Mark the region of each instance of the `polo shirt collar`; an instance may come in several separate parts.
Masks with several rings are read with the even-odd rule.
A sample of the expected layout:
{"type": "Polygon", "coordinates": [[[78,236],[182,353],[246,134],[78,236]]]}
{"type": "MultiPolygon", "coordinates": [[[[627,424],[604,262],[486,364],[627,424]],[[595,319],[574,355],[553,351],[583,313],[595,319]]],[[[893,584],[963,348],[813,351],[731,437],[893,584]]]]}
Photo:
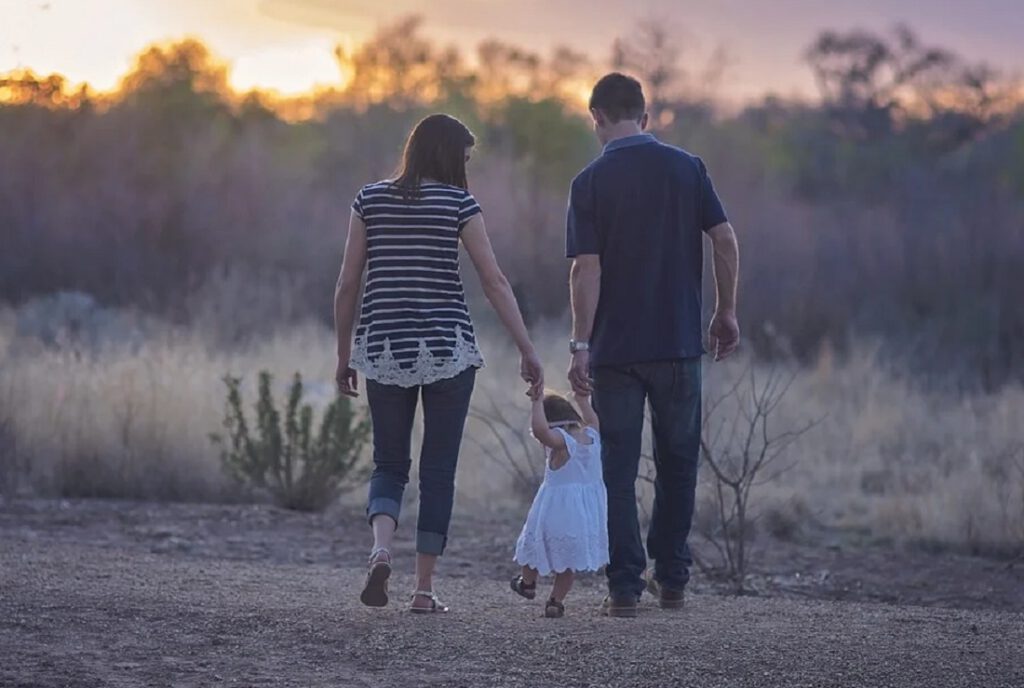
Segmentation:
{"type": "Polygon", "coordinates": [[[611,141],[604,147],[603,152],[605,153],[624,148],[658,141],[651,133],[642,133],[616,139],[611,141]]]}

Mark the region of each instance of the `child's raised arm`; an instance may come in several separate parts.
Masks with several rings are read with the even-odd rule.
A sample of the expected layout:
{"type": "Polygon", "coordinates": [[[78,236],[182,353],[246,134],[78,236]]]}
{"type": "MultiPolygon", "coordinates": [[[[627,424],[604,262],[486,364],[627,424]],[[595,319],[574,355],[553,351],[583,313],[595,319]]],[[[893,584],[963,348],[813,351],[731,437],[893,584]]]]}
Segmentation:
{"type": "Polygon", "coordinates": [[[600,424],[598,416],[591,404],[589,395],[574,394],[575,401],[580,410],[584,423],[599,433],[600,431],[600,424]]]}
{"type": "Polygon", "coordinates": [[[552,449],[562,449],[566,448],[565,440],[561,433],[549,427],[548,421],[545,415],[543,405],[543,394],[541,393],[531,397],[532,401],[531,429],[535,438],[544,445],[552,449]]]}

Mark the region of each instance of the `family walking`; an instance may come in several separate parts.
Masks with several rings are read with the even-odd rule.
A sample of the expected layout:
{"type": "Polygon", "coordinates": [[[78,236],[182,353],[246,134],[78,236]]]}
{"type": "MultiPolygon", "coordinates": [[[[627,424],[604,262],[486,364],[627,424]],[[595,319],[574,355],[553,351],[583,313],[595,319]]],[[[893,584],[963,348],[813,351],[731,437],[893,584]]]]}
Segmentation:
{"type": "Polygon", "coordinates": [[[476,140],[460,121],[445,115],[431,115],[417,124],[407,141],[401,167],[394,178],[364,186],[355,198],[335,302],[338,355],[337,383],[341,392],[355,397],[361,370],[373,424],[374,468],[370,481],[367,514],[374,541],[361,602],[372,607],[387,605],[392,540],[401,518],[402,496],[410,474],[413,419],[422,401],[423,431],[419,463],[419,510],[416,535],[416,585],[409,608],[419,614],[448,612],[432,586],[435,563],[446,547],[458,456],[477,371],[483,364],[459,273],[459,243],[466,248],[487,298],[521,353],[520,372],[532,404],[532,432],[548,456],[544,477],[515,546],[514,559],[523,569],[511,582],[513,592],[533,600],[540,576],[555,574],[544,616],[560,617],[576,571],[606,570],[608,591],[603,610],[610,616],[635,616],[642,591],[651,590],[663,608],[681,608],[692,562],[687,542],[693,514],[701,431],[702,284],[703,236],[711,238],[717,301],[708,337],[716,361],[734,352],[740,337],[735,312],[738,251],[735,235],[702,160],[645,132],[648,118],[640,82],[613,72],[596,83],[588,105],[603,153],[573,179],[568,206],[566,253],[571,260],[570,399],[545,391],[543,366],[527,331],[511,288],[492,251],[480,206],[468,189],[466,167],[476,140]],[[656,477],[653,512],[645,543],[640,532],[635,493],[646,407],[650,409],[656,477]],[[654,569],[646,579],[649,557],[654,569]]]}

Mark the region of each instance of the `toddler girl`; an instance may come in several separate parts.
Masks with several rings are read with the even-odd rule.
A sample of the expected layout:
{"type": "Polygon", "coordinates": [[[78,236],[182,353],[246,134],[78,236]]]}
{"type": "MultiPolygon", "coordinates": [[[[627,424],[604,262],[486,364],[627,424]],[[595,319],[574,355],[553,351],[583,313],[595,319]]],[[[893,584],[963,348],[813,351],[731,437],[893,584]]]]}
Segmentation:
{"type": "Polygon", "coordinates": [[[532,397],[532,429],[534,437],[544,446],[547,459],[544,478],[531,506],[527,519],[517,542],[514,560],[523,566],[522,572],[511,581],[512,590],[528,599],[535,599],[538,576],[554,573],[555,579],[551,595],[545,606],[545,617],[559,618],[564,615],[564,598],[571,588],[575,571],[595,571],[608,562],[607,497],[602,475],[599,421],[587,397],[576,395],[579,411],[566,399],[558,394],[538,394],[532,397]]]}

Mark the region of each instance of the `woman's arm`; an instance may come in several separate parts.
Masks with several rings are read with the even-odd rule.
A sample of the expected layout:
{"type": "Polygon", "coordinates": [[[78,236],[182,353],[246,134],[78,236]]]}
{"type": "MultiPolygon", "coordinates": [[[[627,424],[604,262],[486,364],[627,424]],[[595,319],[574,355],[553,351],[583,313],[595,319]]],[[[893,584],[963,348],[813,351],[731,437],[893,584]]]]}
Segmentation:
{"type": "Polygon", "coordinates": [[[353,211],[351,215],[348,235],[334,299],[334,311],[337,342],[338,365],[336,373],[336,380],[340,392],[349,396],[357,396],[358,381],[356,372],[349,367],[352,343],[352,336],[367,253],[366,242],[366,227],[364,221],[353,211]]]}
{"type": "Polygon", "coordinates": [[[554,450],[561,449],[566,449],[566,445],[564,437],[557,431],[550,427],[545,415],[543,405],[543,395],[539,394],[532,397],[531,429],[535,438],[545,446],[554,450]]]}
{"type": "Polygon", "coordinates": [[[524,380],[530,384],[530,397],[536,396],[543,388],[543,367],[532,343],[510,284],[498,264],[488,237],[482,215],[478,213],[469,220],[462,231],[462,240],[478,274],[485,294],[507,330],[515,342],[521,354],[521,374],[524,380]]]}
{"type": "Polygon", "coordinates": [[[585,424],[593,428],[600,433],[600,425],[599,418],[596,412],[593,408],[590,400],[590,396],[577,393],[573,395],[580,410],[585,424]]]}

